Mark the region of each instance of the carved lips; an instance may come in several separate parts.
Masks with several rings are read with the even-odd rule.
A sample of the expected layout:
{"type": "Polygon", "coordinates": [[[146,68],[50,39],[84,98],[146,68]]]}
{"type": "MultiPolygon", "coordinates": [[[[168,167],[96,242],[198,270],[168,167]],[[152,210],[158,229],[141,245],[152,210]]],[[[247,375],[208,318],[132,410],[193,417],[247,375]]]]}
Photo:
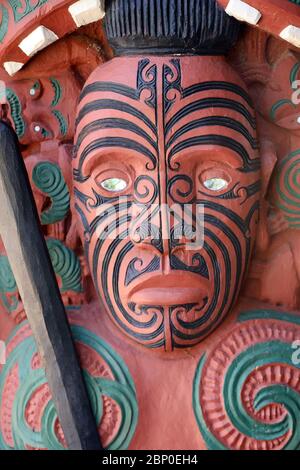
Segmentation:
{"type": "MultiPolygon", "coordinates": [[[[167,306],[183,304],[199,304],[199,299],[207,297],[207,290],[205,291],[205,285],[203,285],[203,281],[195,274],[177,271],[179,272],[151,277],[148,281],[140,283],[139,285],[131,290],[128,295],[129,304],[131,302],[140,306],[149,306],[157,304],[167,306]]],[[[209,289],[207,284],[206,289],[209,289]]]]}

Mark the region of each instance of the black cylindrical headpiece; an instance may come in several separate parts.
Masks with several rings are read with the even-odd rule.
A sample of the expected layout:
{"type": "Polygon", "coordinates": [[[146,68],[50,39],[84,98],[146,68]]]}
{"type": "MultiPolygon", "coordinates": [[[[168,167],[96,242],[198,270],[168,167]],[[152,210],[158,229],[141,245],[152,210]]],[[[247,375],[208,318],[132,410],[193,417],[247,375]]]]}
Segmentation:
{"type": "Polygon", "coordinates": [[[180,54],[203,55],[221,55],[227,53],[237,39],[239,31],[239,23],[233,18],[228,16],[222,8],[218,5],[217,0],[106,0],[106,29],[108,38],[117,55],[144,54],[180,54]]]}

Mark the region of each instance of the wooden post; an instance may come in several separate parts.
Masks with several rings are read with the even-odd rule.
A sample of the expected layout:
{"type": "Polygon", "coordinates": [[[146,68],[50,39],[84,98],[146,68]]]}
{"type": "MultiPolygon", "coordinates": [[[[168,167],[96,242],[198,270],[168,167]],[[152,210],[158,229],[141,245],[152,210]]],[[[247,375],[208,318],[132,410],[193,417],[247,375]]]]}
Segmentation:
{"type": "Polygon", "coordinates": [[[49,385],[57,412],[69,450],[98,450],[102,449],[97,428],[73,342],[64,307],[42,231],[40,227],[38,214],[23,159],[19,151],[17,138],[13,130],[5,124],[0,121],[0,232],[20,293],[29,322],[31,326],[44,367],[49,385]]]}

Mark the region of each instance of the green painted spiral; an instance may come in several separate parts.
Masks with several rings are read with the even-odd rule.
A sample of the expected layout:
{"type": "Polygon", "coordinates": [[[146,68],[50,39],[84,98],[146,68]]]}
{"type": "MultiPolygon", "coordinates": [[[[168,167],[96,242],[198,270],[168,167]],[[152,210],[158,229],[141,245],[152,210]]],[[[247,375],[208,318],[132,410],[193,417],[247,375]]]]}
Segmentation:
{"type": "Polygon", "coordinates": [[[51,199],[51,206],[41,214],[41,223],[44,225],[52,224],[60,221],[64,219],[68,213],[70,208],[70,197],[69,190],[59,166],[50,162],[40,162],[33,168],[32,177],[33,182],[37,188],[51,199]]]}
{"type": "Polygon", "coordinates": [[[0,256],[0,291],[3,292],[13,292],[15,291],[17,287],[15,279],[8,260],[7,256],[1,255],[0,256]]]}
{"type": "MultiPolygon", "coordinates": [[[[76,254],[59,240],[51,238],[47,240],[47,245],[50,256],[55,274],[61,279],[61,283],[60,292],[62,293],[70,291],[80,293],[83,291],[82,280],[82,272],[80,262],[76,254]]],[[[0,255],[0,297],[6,309],[10,312],[14,311],[17,307],[19,300],[18,288],[11,268],[7,256],[4,255],[0,255]],[[8,300],[7,294],[16,294],[14,295],[10,295],[10,303],[8,300]]]]}
{"type": "MultiPolygon", "coordinates": [[[[290,83],[292,88],[293,88],[293,84],[297,79],[299,73],[300,67],[300,63],[298,62],[292,67],[290,75],[290,83]]],[[[300,0],[299,1],[300,3],[300,0]]]]}
{"type": "Polygon", "coordinates": [[[8,312],[13,312],[17,307],[19,302],[18,291],[15,279],[8,260],[7,256],[3,255],[0,255],[0,295],[2,302],[4,306],[8,312]],[[8,299],[7,294],[13,294],[8,299]]]}
{"type": "Polygon", "coordinates": [[[66,246],[59,240],[51,238],[47,240],[47,245],[54,270],[57,276],[61,277],[62,285],[60,291],[63,293],[69,291],[78,292],[78,293],[83,291],[82,284],[82,276],[80,263],[78,258],[74,252],[66,246]]]}
{"type": "Polygon", "coordinates": [[[20,21],[29,14],[36,10],[38,8],[45,4],[49,0],[38,0],[38,2],[30,0],[24,0],[21,4],[21,0],[8,0],[13,12],[15,21],[16,23],[20,21]],[[24,5],[22,5],[23,2],[24,5]]]}
{"type": "Polygon", "coordinates": [[[284,159],[279,164],[276,175],[276,186],[278,197],[276,201],[277,207],[281,209],[290,227],[296,229],[300,229],[300,150],[296,150],[290,154],[284,159]]]}
{"type": "MultiPolygon", "coordinates": [[[[127,449],[135,432],[138,416],[138,408],[134,383],[124,362],[108,344],[91,332],[80,326],[72,326],[72,332],[75,342],[85,345],[98,354],[107,365],[113,374],[114,380],[102,377],[93,377],[87,370],[83,371],[96,422],[100,424],[103,414],[103,397],[110,397],[121,410],[121,421],[117,432],[109,446],[109,450],[122,450],[127,449]]],[[[24,418],[28,403],[34,392],[46,383],[45,370],[40,368],[32,369],[32,359],[37,351],[35,341],[30,335],[13,349],[0,375],[0,403],[3,403],[4,388],[7,378],[16,364],[18,364],[19,378],[19,387],[13,398],[12,419],[12,428],[14,444],[14,449],[23,450],[29,446],[35,449],[64,450],[55,433],[55,424],[57,416],[52,399],[48,403],[42,412],[41,431],[34,431],[29,427],[24,418]]],[[[6,444],[0,429],[0,449],[5,450],[12,449],[6,444]]],[[[22,323],[14,332],[10,339],[14,337],[28,323],[22,323]]]]}
{"type": "MultiPolygon", "coordinates": [[[[263,443],[278,442],[281,438],[285,450],[300,450],[300,393],[289,384],[296,383],[296,376],[292,380],[292,375],[300,366],[293,362],[293,350],[292,345],[289,341],[267,336],[273,324],[274,331],[287,331],[286,322],[298,328],[300,324],[300,318],[292,314],[268,311],[252,311],[240,316],[241,326],[231,333],[232,343],[225,339],[214,351],[213,359],[204,355],[197,366],[193,388],[193,405],[197,423],[209,450],[226,450],[232,448],[225,444],[228,435],[240,434],[239,442],[245,439],[263,443]],[[246,409],[242,393],[244,385],[252,374],[259,369],[265,367],[273,368],[281,367],[283,371],[277,374],[276,379],[272,378],[271,372],[261,378],[260,386],[253,399],[254,416],[246,409]],[[221,390],[222,397],[216,390],[215,408],[207,408],[209,401],[205,398],[201,405],[201,397],[208,397],[208,391],[205,387],[209,380],[223,383],[221,390]],[[278,406],[285,410],[275,421],[265,421],[259,418],[259,413],[268,406],[278,406]],[[219,359],[218,374],[213,373],[207,361],[219,359]],[[212,409],[219,418],[215,418],[217,426],[208,425],[207,414],[211,412],[209,420],[213,416],[212,409]],[[245,341],[244,351],[237,354],[235,344],[238,350],[245,341]],[[274,323],[263,323],[268,320],[274,323]],[[221,403],[220,408],[222,412],[217,407],[221,403]],[[222,442],[221,436],[226,440],[222,442]],[[224,420],[226,415],[226,425],[224,420]]],[[[288,337],[288,333],[283,333],[282,338],[288,337]]],[[[234,446],[232,450],[240,450],[234,446]]]]}
{"type": "MultiPolygon", "coordinates": [[[[276,115],[278,111],[278,110],[284,106],[288,106],[292,108],[296,108],[297,106],[291,99],[283,98],[274,103],[274,104],[271,108],[269,114],[270,119],[274,122],[276,121],[276,115]]],[[[294,91],[293,84],[296,80],[299,73],[300,67],[300,63],[298,62],[291,68],[290,75],[290,80],[291,92],[293,92],[294,91]]],[[[300,0],[289,0],[299,4],[300,0]]]]}

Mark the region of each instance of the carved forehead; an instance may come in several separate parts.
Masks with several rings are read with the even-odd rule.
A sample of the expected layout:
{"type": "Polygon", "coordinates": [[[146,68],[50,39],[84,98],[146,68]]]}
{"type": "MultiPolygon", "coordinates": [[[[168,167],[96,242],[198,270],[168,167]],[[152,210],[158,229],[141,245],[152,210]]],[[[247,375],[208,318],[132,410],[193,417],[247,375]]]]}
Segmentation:
{"type": "Polygon", "coordinates": [[[152,166],[158,157],[158,141],[165,140],[166,151],[174,155],[189,146],[202,145],[219,145],[226,147],[239,154],[244,163],[251,159],[250,155],[257,147],[255,139],[255,119],[252,104],[242,81],[222,57],[180,57],[151,57],[149,58],[136,58],[116,59],[100,68],[91,76],[82,93],[77,118],[78,125],[76,138],[79,166],[100,153],[106,152],[108,148],[121,148],[133,151],[151,161],[152,166]],[[238,140],[244,141],[242,147],[238,140]],[[214,128],[214,133],[208,132],[214,128]]]}
{"type": "MultiPolygon", "coordinates": [[[[227,62],[225,58],[221,56],[182,56],[175,59],[180,63],[182,87],[187,87],[199,82],[221,80],[231,82],[242,87],[246,90],[246,86],[242,80],[232,67],[227,62]]],[[[163,70],[164,66],[171,63],[175,57],[173,56],[151,56],[143,58],[138,57],[118,57],[98,67],[90,76],[85,86],[86,87],[95,82],[102,81],[109,81],[129,86],[130,87],[135,87],[137,82],[137,75],[141,60],[149,61],[151,65],[156,67],[158,73],[163,70]]]]}

